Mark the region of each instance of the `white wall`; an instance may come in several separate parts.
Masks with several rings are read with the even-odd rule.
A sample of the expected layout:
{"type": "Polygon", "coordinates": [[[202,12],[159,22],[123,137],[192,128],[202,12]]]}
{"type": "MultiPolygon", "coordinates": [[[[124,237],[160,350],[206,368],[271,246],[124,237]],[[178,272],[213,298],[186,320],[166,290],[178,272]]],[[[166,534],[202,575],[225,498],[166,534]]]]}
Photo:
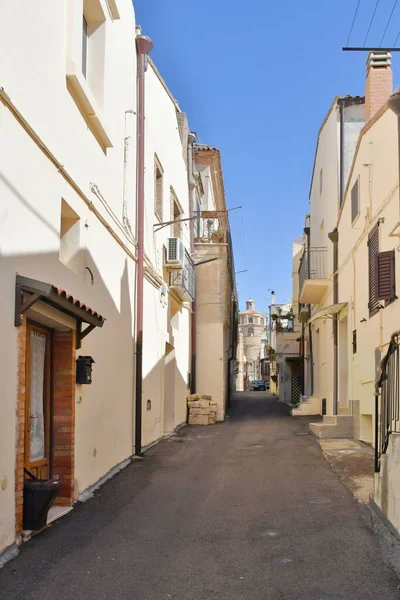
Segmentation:
{"type": "MultiPolygon", "coordinates": [[[[132,453],[134,263],[24,130],[7,108],[0,103],[0,274],[2,284],[0,303],[1,355],[0,368],[3,396],[0,426],[0,477],[6,477],[8,487],[0,492],[0,550],[14,541],[14,501],[15,435],[17,387],[17,330],[14,325],[15,272],[61,287],[102,314],[106,319],[104,327],[93,332],[85,339],[79,353],[94,356],[93,385],[82,387],[82,401],[76,408],[76,450],[75,473],[77,494],[89,486],[132,453]],[[80,218],[79,241],[76,251],[76,269],[72,270],[60,262],[60,223],[62,198],[68,203],[80,218]],[[94,277],[93,285],[85,267],[90,267],[94,277]]],[[[67,57],[72,35],[67,16],[70,2],[44,0],[40,5],[17,0],[0,6],[0,54],[10,57],[2,65],[0,84],[26,119],[107,221],[123,237],[115,220],[122,221],[124,158],[125,110],[136,110],[136,58],[134,34],[134,12],[130,0],[118,0],[121,19],[112,21],[104,0],[100,2],[106,16],[105,32],[106,37],[104,95],[102,114],[113,146],[104,150],[90,130],[66,85],[67,57]],[[114,220],[89,188],[95,182],[115,216],[114,220]]],[[[82,24],[82,2],[74,0],[73,27],[80,29],[82,24]]],[[[134,213],[135,195],[133,189],[127,200],[130,214],[134,213]]],[[[135,155],[128,167],[135,169],[135,155]]]]}
{"type": "MultiPolygon", "coordinates": [[[[155,214],[154,157],[156,154],[163,171],[163,222],[171,221],[170,195],[172,187],[183,211],[181,218],[189,217],[187,173],[178,126],[177,113],[180,109],[167,90],[154,65],[150,62],[146,77],[146,131],[145,154],[145,251],[158,275],[168,283],[168,273],[164,268],[165,264],[164,253],[168,238],[173,236],[172,226],[167,226],[154,233],[154,225],[159,222],[155,214]]],[[[175,427],[186,420],[186,401],[188,374],[190,370],[190,304],[178,302],[169,296],[166,303],[162,301],[160,288],[145,281],[145,309],[143,375],[143,445],[148,445],[161,437],[164,432],[165,358],[165,346],[168,341],[175,349],[174,367],[175,371],[175,399],[169,405],[174,407],[172,421],[175,427]],[[147,400],[151,400],[151,410],[147,410],[147,400]]],[[[190,250],[189,226],[186,221],[182,226],[181,237],[186,248],[190,250]]]]}
{"type": "MultiPolygon", "coordinates": [[[[333,304],[333,246],[327,235],[336,227],[340,209],[339,168],[340,140],[340,120],[339,109],[336,104],[331,111],[320,133],[316,155],[314,174],[310,192],[311,247],[327,248],[325,261],[326,269],[326,276],[329,280],[327,292],[319,304],[312,307],[313,314],[325,307],[333,304]],[[322,192],[320,188],[320,172],[322,168],[322,192]]],[[[314,359],[314,395],[327,400],[327,413],[332,415],[333,405],[333,330],[331,321],[322,323],[318,320],[312,325],[313,337],[318,336],[315,340],[313,351],[314,359]]],[[[364,122],[364,104],[358,104],[344,107],[344,179],[346,183],[360,131],[364,122]]]]}

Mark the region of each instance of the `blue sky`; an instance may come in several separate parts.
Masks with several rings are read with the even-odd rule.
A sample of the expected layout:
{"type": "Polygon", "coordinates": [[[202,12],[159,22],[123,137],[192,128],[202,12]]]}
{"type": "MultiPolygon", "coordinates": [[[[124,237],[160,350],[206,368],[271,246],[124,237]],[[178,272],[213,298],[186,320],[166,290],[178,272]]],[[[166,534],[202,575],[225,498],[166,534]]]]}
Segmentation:
{"type": "MultiPolygon", "coordinates": [[[[248,269],[237,277],[241,307],[249,296],[255,298],[258,309],[265,311],[270,297],[270,289],[275,290],[278,302],[287,302],[291,296],[291,243],[301,233],[308,206],[308,195],[317,131],[335,95],[364,95],[366,52],[350,53],[340,51],[346,41],[358,0],[315,0],[275,2],[268,0],[248,0],[243,2],[228,0],[134,0],[137,21],[142,27],[143,33],[151,36],[155,45],[152,56],[172,92],[188,116],[191,129],[197,132],[200,142],[216,146],[221,150],[228,209],[242,204],[243,209],[231,213],[236,270],[248,269]]],[[[349,45],[362,46],[377,0],[360,0],[359,10],[349,45]]],[[[371,46],[379,46],[395,0],[380,0],[367,42],[371,46]]],[[[384,45],[392,46],[400,30],[400,1],[384,38],[384,45]]],[[[393,54],[394,86],[398,87],[400,54],[393,54]]]]}

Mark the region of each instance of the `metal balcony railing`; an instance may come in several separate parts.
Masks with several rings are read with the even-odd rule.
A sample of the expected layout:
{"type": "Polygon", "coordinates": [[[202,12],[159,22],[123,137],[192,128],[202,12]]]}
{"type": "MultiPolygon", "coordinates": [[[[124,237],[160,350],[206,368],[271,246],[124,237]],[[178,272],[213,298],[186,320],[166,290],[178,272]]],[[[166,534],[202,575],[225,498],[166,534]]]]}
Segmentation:
{"type": "Polygon", "coordinates": [[[400,389],[399,385],[400,381],[400,332],[398,331],[392,335],[388,350],[381,364],[381,372],[375,388],[375,472],[379,472],[381,465],[381,456],[387,452],[391,433],[400,433],[400,389]]]}
{"type": "Polygon", "coordinates": [[[203,211],[201,212],[195,212],[194,227],[194,239],[195,243],[228,243],[228,216],[227,212],[215,211],[203,211]]]}
{"type": "Polygon", "coordinates": [[[312,247],[310,248],[305,248],[300,262],[299,273],[299,289],[302,289],[304,281],[308,279],[327,279],[327,247],[312,247]]]}
{"type": "Polygon", "coordinates": [[[195,276],[194,265],[192,260],[187,252],[185,252],[184,268],[179,270],[170,270],[170,279],[169,283],[171,287],[175,287],[180,289],[183,295],[187,295],[188,299],[194,300],[195,296],[195,276]]]}

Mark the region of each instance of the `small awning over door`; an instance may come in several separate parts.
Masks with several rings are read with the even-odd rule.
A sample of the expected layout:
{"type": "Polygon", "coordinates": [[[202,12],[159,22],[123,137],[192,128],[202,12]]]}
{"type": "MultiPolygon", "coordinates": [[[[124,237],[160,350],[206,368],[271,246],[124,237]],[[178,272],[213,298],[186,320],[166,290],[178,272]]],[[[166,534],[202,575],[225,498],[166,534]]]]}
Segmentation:
{"type": "Polygon", "coordinates": [[[331,305],[323,309],[322,309],[316,313],[309,319],[308,323],[311,323],[316,320],[321,318],[325,318],[337,314],[347,306],[347,302],[343,303],[339,303],[331,305]]]}
{"type": "Polygon", "coordinates": [[[82,339],[92,331],[96,327],[102,327],[105,321],[104,317],[63,290],[51,284],[28,278],[16,275],[15,326],[20,326],[22,322],[22,315],[38,301],[42,301],[52,306],[75,319],[77,323],[77,329],[76,346],[80,349],[82,339]],[[82,323],[89,325],[82,331],[82,323]]]}

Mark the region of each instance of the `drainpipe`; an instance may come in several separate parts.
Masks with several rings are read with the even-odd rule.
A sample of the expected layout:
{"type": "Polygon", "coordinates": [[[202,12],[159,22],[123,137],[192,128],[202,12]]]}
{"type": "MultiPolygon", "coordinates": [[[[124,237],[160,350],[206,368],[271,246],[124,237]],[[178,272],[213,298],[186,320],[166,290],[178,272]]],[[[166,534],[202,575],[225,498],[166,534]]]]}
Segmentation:
{"type": "MultiPolygon", "coordinates": [[[[333,369],[334,382],[333,391],[333,414],[338,415],[338,318],[336,313],[333,317],[333,342],[334,346],[333,369]]],[[[336,227],[332,232],[328,234],[328,237],[333,244],[333,270],[334,274],[333,279],[333,303],[338,304],[339,289],[338,291],[338,276],[337,272],[338,268],[338,230],[336,227]]]]}
{"type": "Polygon", "coordinates": [[[148,64],[147,58],[153,47],[153,41],[148,36],[138,35],[136,39],[136,44],[138,57],[137,72],[137,92],[138,96],[137,103],[137,222],[136,226],[137,234],[136,296],[136,385],[135,408],[135,455],[142,456],[142,404],[143,370],[142,366],[143,354],[143,313],[144,269],[144,187],[145,165],[145,74],[148,64]]]}
{"type": "Polygon", "coordinates": [[[345,99],[341,98],[338,102],[339,106],[340,124],[340,133],[339,162],[339,206],[341,207],[344,197],[344,107],[345,99]]]}
{"type": "MultiPolygon", "coordinates": [[[[308,326],[309,338],[309,344],[310,378],[310,395],[313,396],[314,392],[314,374],[313,351],[312,326],[310,322],[308,326]]],[[[306,236],[307,242],[307,278],[310,279],[311,277],[311,255],[310,232],[310,227],[308,226],[304,228],[304,232],[306,236]]],[[[311,314],[311,304],[308,304],[308,310],[310,316],[311,314]]]]}
{"type": "Polygon", "coordinates": [[[302,373],[301,387],[302,395],[306,394],[305,393],[305,387],[304,366],[304,361],[305,355],[304,351],[305,337],[305,326],[303,322],[302,325],[301,337],[300,346],[300,355],[302,359],[302,366],[303,364],[302,373]]]}
{"type": "MultiPolygon", "coordinates": [[[[197,136],[192,132],[190,132],[188,138],[188,176],[189,198],[189,217],[193,220],[189,221],[190,233],[190,251],[192,258],[194,254],[194,222],[193,218],[194,214],[194,193],[195,187],[193,173],[193,145],[197,136]]],[[[191,394],[196,393],[196,323],[196,303],[194,298],[192,303],[191,324],[191,365],[190,388],[191,394]]],[[[195,272],[195,279],[196,277],[196,270],[195,272]]]]}
{"type": "MultiPolygon", "coordinates": [[[[339,207],[341,207],[344,199],[344,139],[345,135],[344,128],[344,113],[345,99],[341,98],[338,102],[339,109],[340,127],[339,152],[339,207]]],[[[334,346],[333,369],[334,380],[333,393],[333,414],[338,415],[338,326],[338,317],[336,313],[333,317],[333,342],[334,346]]],[[[338,273],[338,230],[337,227],[327,236],[334,245],[333,248],[333,303],[337,304],[339,300],[338,273]]]]}
{"type": "Polygon", "coordinates": [[[193,145],[196,139],[196,135],[194,132],[190,132],[188,136],[188,175],[189,197],[189,216],[192,220],[190,222],[190,250],[192,255],[194,251],[194,219],[193,221],[194,213],[194,192],[195,188],[193,172],[193,145]]]}

